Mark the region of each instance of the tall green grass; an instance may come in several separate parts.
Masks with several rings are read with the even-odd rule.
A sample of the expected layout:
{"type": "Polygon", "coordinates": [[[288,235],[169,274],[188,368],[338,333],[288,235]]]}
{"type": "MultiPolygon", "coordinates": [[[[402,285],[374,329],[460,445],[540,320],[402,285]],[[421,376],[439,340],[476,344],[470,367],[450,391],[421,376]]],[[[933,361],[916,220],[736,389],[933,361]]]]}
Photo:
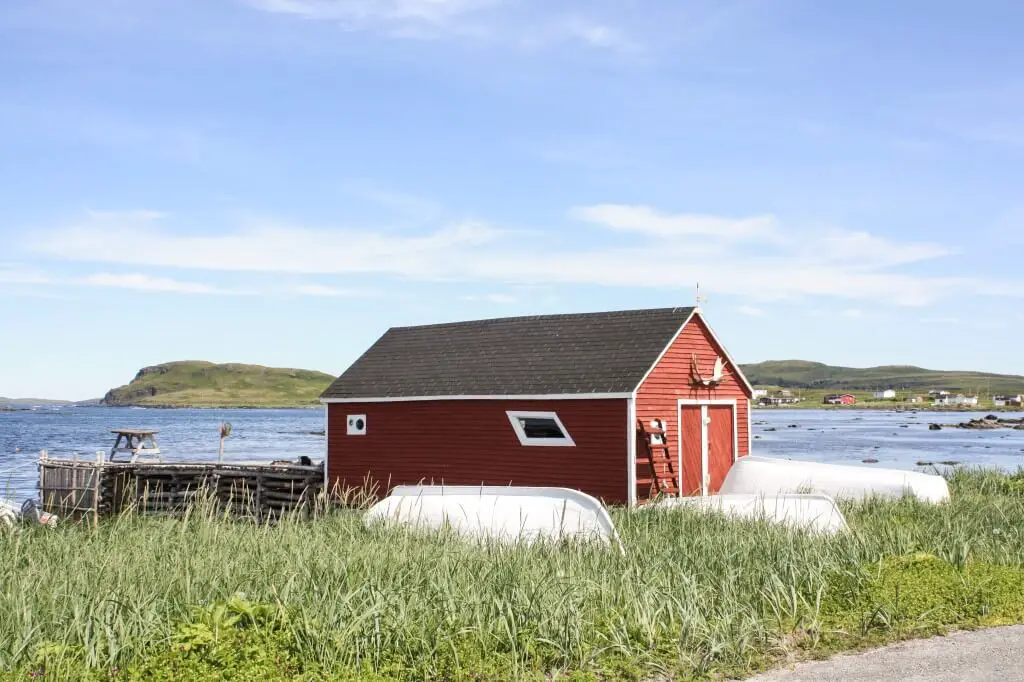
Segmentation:
{"type": "Polygon", "coordinates": [[[537,679],[549,674],[598,679],[686,678],[744,674],[791,658],[823,655],[835,650],[937,631],[1024,620],[1024,469],[1013,477],[982,470],[951,475],[952,502],[941,505],[873,500],[844,507],[852,532],[836,538],[822,538],[756,522],[740,522],[690,511],[612,511],[626,555],[587,543],[522,547],[471,544],[444,533],[426,535],[363,526],[357,512],[334,511],[310,520],[287,518],[275,525],[225,519],[208,509],[196,509],[184,520],[124,515],[96,526],[66,524],[57,529],[33,528],[0,535],[0,669],[20,678],[33,670],[53,678],[218,679],[229,673],[238,679],[537,679]]]}

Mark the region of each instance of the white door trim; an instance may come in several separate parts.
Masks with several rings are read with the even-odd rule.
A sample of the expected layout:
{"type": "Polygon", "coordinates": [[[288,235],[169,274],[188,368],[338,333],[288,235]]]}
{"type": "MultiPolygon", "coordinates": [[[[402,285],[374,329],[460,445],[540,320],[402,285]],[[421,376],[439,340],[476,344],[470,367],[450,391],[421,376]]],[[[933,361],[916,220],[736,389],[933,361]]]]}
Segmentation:
{"type": "MultiPolygon", "coordinates": [[[[746,400],[747,406],[747,417],[748,455],[753,454],[753,445],[752,441],[754,440],[752,429],[752,410],[751,399],[746,400]]],[[[737,457],[739,456],[738,447],[737,447],[735,455],[737,457]]]]}
{"type": "Polygon", "coordinates": [[[701,415],[701,494],[704,498],[708,495],[709,481],[709,448],[708,427],[710,420],[708,409],[709,405],[700,405],[701,415]]]}
{"type": "Polygon", "coordinates": [[[709,471],[708,406],[730,406],[733,422],[733,463],[738,455],[738,408],[736,399],[713,399],[709,400],[691,399],[677,399],[678,460],[679,481],[678,485],[679,495],[683,494],[683,448],[684,436],[682,426],[682,407],[687,406],[701,406],[701,496],[709,496],[709,471]]]}
{"type": "Polygon", "coordinates": [[[329,474],[330,434],[330,406],[326,404],[323,405],[324,413],[324,436],[325,440],[323,465],[324,471],[324,493],[329,498],[331,492],[329,484],[329,474]]]}
{"type": "Polygon", "coordinates": [[[636,400],[635,395],[627,399],[627,487],[627,506],[631,508],[637,505],[637,479],[636,475],[637,461],[637,440],[639,436],[637,431],[636,400]]]}

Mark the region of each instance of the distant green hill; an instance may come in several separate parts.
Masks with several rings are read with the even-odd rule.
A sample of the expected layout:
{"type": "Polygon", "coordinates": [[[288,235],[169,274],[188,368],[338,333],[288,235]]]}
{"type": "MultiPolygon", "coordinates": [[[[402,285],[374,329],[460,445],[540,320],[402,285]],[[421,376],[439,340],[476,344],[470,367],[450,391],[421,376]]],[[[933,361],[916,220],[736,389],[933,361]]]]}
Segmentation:
{"type": "Polygon", "coordinates": [[[853,391],[858,390],[868,391],[892,388],[916,391],[943,390],[977,393],[1024,393],[1024,376],[995,374],[965,371],[940,371],[900,365],[865,368],[853,368],[827,365],[820,363],[796,360],[787,360],[741,365],[742,370],[749,380],[756,385],[790,388],[837,390],[853,391]]]}
{"type": "Polygon", "coordinates": [[[325,373],[309,370],[272,368],[256,365],[234,364],[219,364],[197,361],[181,361],[143,368],[129,384],[109,391],[103,399],[103,404],[115,406],[204,407],[288,407],[316,405],[321,392],[336,378],[325,373]]]}
{"type": "Polygon", "coordinates": [[[31,398],[14,398],[0,397],[0,404],[34,405],[66,405],[75,404],[71,401],[51,399],[31,398]]]}

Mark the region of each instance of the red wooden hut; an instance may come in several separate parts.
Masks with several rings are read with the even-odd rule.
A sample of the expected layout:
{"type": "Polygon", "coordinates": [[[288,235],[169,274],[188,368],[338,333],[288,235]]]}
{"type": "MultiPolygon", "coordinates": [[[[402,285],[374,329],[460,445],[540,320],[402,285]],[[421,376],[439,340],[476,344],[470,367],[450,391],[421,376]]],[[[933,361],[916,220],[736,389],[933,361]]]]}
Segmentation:
{"type": "Polygon", "coordinates": [[[751,386],[695,307],[594,313],[519,317],[390,329],[321,395],[327,411],[327,484],[333,488],[374,487],[379,495],[396,485],[424,483],[476,485],[559,486],[578,489],[610,503],[641,503],[655,494],[714,494],[737,457],[749,454],[751,386]]]}

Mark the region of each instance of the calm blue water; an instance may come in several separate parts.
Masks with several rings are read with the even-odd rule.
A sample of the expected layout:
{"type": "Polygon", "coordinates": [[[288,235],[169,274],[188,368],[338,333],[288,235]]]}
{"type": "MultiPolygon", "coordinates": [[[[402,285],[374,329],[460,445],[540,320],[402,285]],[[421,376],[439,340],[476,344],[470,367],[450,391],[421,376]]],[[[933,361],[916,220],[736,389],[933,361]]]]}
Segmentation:
{"type": "MultiPolygon", "coordinates": [[[[948,429],[929,431],[929,423],[954,424],[982,417],[984,413],[950,412],[905,412],[870,410],[792,410],[758,409],[753,411],[753,453],[766,456],[849,464],[863,464],[864,459],[877,459],[878,463],[864,466],[918,469],[917,462],[956,461],[965,465],[993,467],[1014,471],[1024,465],[1024,432],[1007,429],[986,430],[948,429]]],[[[1001,418],[1020,418],[1024,413],[998,413],[1001,418]]]]}
{"type": "MultiPolygon", "coordinates": [[[[225,460],[293,459],[303,454],[319,460],[324,454],[324,437],[312,433],[324,430],[323,410],[170,410],[123,408],[81,408],[63,407],[20,412],[0,412],[0,495],[19,501],[36,494],[38,452],[44,448],[53,456],[70,456],[76,452],[85,457],[94,457],[97,450],[108,450],[112,444],[111,427],[158,428],[158,441],[166,460],[216,459],[219,424],[228,420],[234,427],[226,446],[225,460]]],[[[870,410],[789,410],[763,409],[753,411],[754,454],[787,458],[914,469],[919,461],[957,461],[967,465],[981,465],[1013,470],[1024,465],[1024,431],[1009,430],[977,431],[951,429],[928,431],[928,423],[957,423],[980,415],[976,413],[889,412],[870,410]],[[878,459],[878,464],[863,464],[863,459],[878,459]]],[[[1024,415],[1003,413],[1003,417],[1024,415]]]]}
{"type": "Polygon", "coordinates": [[[128,408],[65,407],[43,408],[34,411],[0,412],[0,499],[5,496],[18,501],[37,494],[38,471],[36,466],[40,450],[46,449],[50,456],[69,457],[76,453],[83,457],[94,458],[97,451],[109,451],[114,441],[110,429],[115,427],[150,428],[160,431],[156,437],[165,461],[186,460],[216,460],[218,451],[220,423],[232,423],[232,433],[225,444],[225,460],[251,460],[294,459],[304,454],[316,460],[323,459],[324,437],[312,433],[324,430],[324,418],[322,409],[269,410],[191,409],[171,410],[128,408]]]}

